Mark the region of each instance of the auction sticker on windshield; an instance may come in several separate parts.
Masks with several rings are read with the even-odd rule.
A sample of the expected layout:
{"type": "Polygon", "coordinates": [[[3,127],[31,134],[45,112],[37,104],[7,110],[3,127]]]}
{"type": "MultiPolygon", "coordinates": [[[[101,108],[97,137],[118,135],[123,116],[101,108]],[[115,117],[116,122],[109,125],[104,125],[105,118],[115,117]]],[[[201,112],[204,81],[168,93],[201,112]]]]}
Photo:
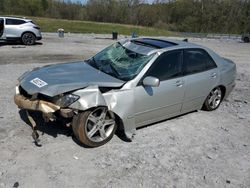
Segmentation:
{"type": "Polygon", "coordinates": [[[34,79],[30,81],[30,82],[40,88],[45,87],[43,86],[49,85],[47,83],[39,78],[34,78],[34,79]]]}

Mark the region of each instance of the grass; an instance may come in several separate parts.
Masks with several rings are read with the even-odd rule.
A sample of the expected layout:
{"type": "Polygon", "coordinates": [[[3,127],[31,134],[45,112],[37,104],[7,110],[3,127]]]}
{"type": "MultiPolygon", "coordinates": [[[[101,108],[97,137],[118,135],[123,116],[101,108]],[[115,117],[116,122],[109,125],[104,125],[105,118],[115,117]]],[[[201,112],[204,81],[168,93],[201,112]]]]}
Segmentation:
{"type": "Polygon", "coordinates": [[[118,32],[120,34],[127,35],[131,35],[135,31],[137,35],[152,36],[167,36],[172,35],[174,34],[169,31],[150,27],[147,27],[128,25],[119,24],[107,23],[96,22],[84,21],[69,20],[57,19],[45,18],[37,17],[29,17],[33,20],[40,26],[43,32],[57,32],[57,29],[62,28],[67,32],[76,33],[88,33],[105,34],[109,34],[113,32],[114,31],[118,32]]]}

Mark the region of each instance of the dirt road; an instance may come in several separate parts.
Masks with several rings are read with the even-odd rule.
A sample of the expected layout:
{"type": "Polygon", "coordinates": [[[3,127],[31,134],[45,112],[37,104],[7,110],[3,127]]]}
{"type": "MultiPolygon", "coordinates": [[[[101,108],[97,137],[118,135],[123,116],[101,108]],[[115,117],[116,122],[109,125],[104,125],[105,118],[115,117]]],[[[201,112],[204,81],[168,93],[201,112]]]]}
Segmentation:
{"type": "Polygon", "coordinates": [[[102,147],[90,149],[79,146],[72,138],[70,129],[54,124],[40,127],[40,134],[42,147],[36,147],[31,137],[31,129],[20,117],[19,111],[13,102],[14,88],[18,77],[27,70],[44,64],[77,60],[89,57],[112,42],[103,35],[96,36],[104,39],[95,39],[95,35],[77,35],[71,34],[63,39],[57,38],[56,34],[45,34],[42,44],[25,47],[18,45],[0,45],[0,188],[9,188],[15,185],[21,188],[58,187],[62,188],[77,187],[155,187],[178,188],[206,187],[217,188],[225,187],[240,188],[250,188],[250,182],[250,45],[234,41],[228,41],[197,39],[190,39],[190,41],[206,46],[214,50],[224,57],[229,58],[236,62],[238,71],[237,85],[234,91],[218,110],[211,112],[198,111],[137,130],[137,134],[132,142],[125,142],[116,136],[107,144],[102,147]]]}

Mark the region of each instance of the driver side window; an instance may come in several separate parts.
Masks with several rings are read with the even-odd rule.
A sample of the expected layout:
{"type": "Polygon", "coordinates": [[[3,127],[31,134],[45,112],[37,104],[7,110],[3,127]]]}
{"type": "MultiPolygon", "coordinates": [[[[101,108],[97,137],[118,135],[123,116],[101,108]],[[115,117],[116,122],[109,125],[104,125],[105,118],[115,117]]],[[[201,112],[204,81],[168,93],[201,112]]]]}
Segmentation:
{"type": "Polygon", "coordinates": [[[181,76],[182,72],[182,58],[183,54],[182,50],[176,50],[174,51],[166,52],[159,56],[157,60],[154,63],[146,74],[148,76],[152,76],[157,78],[161,81],[162,81],[174,78],[181,76]]]}

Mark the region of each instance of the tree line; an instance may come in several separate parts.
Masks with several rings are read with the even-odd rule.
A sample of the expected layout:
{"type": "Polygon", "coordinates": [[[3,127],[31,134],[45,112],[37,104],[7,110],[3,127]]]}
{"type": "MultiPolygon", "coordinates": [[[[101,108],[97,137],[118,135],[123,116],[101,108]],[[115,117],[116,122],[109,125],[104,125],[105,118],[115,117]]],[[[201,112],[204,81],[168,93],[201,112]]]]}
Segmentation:
{"type": "Polygon", "coordinates": [[[146,0],[90,0],[83,4],[80,2],[74,3],[69,0],[0,0],[0,15],[13,15],[36,16],[65,19],[82,20],[105,22],[128,24],[138,25],[161,28],[173,31],[186,32],[223,33],[237,33],[250,32],[250,0],[156,0],[151,4],[147,3],[146,0]]]}

